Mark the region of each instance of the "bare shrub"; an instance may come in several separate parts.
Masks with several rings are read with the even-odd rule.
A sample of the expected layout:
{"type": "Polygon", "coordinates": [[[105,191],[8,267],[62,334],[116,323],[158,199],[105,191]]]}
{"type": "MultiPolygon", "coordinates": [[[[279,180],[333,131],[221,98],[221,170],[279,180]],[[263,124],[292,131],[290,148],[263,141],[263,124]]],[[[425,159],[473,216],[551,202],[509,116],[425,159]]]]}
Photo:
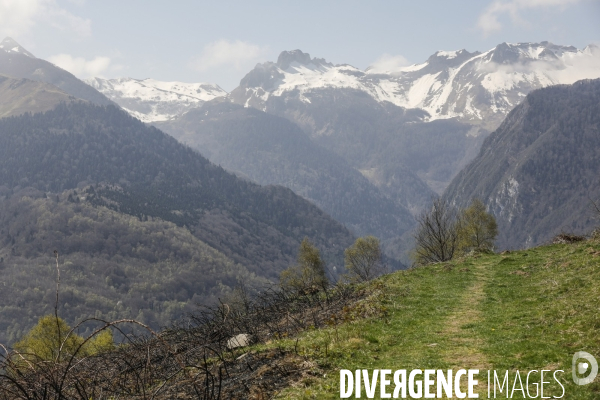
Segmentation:
{"type": "Polygon", "coordinates": [[[304,359],[298,349],[290,350],[279,348],[261,351],[248,350],[246,346],[281,338],[289,338],[307,329],[330,326],[333,321],[352,320],[363,309],[352,306],[367,295],[366,290],[350,285],[337,285],[327,290],[314,293],[276,288],[266,288],[250,298],[243,289],[233,299],[237,304],[220,303],[212,307],[206,307],[158,334],[135,320],[103,321],[93,318],[82,322],[65,335],[64,340],[84,323],[101,323],[87,341],[107,329],[114,329],[123,339],[123,343],[112,350],[93,355],[75,350],[68,355],[50,360],[26,356],[16,351],[6,349],[0,363],[0,399],[89,399],[130,398],[153,399],[188,398],[219,399],[224,398],[252,398],[258,394],[267,398],[302,376],[304,359]],[[239,346],[231,346],[231,339],[242,336],[249,339],[239,346]],[[128,327],[141,326],[145,334],[133,334],[128,327]]]}
{"type": "Polygon", "coordinates": [[[424,265],[437,262],[443,262],[451,260],[457,251],[459,243],[459,221],[456,210],[449,205],[443,198],[438,198],[433,201],[431,208],[422,212],[417,218],[418,226],[414,237],[416,244],[413,254],[414,261],[418,265],[424,265]]]}

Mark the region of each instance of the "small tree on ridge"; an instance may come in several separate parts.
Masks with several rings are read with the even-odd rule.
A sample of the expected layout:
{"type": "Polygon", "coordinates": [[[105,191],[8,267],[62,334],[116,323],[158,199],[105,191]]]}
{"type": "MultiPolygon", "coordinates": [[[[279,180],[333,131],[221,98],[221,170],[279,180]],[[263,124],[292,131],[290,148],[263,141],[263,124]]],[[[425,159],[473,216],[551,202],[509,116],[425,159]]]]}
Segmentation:
{"type": "Polygon", "coordinates": [[[455,210],[442,198],[438,198],[434,200],[431,208],[422,212],[417,219],[418,224],[416,233],[414,234],[415,244],[415,248],[413,254],[413,259],[417,265],[424,265],[437,262],[442,262],[451,260],[457,251],[459,242],[459,219],[455,210]]]}
{"type": "Polygon", "coordinates": [[[345,257],[345,265],[350,273],[352,280],[363,281],[368,281],[380,275],[385,271],[381,263],[381,251],[379,239],[373,236],[365,236],[357,239],[352,246],[346,249],[344,253],[345,257]]]}
{"type": "Polygon", "coordinates": [[[460,215],[459,242],[459,247],[462,252],[466,252],[472,250],[480,250],[489,251],[494,249],[494,242],[498,233],[497,224],[494,216],[487,212],[484,204],[481,200],[474,198],[469,207],[463,210],[460,215]]]}
{"type": "Polygon", "coordinates": [[[319,250],[305,237],[299,246],[298,261],[297,265],[291,267],[283,271],[280,276],[280,284],[282,288],[300,291],[314,291],[324,289],[328,286],[329,282],[326,275],[325,264],[321,258],[319,250]]]}

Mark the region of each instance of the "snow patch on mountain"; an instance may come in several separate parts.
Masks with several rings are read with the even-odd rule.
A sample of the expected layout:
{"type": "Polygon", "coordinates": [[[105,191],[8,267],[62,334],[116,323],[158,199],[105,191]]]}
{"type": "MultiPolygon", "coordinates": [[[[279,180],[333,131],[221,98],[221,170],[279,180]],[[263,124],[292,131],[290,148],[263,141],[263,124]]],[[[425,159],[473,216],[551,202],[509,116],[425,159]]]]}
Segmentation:
{"type": "Polygon", "coordinates": [[[444,57],[448,59],[452,59],[457,57],[457,56],[460,51],[438,51],[436,54],[436,56],[440,57],[444,57]]]}
{"type": "Polygon", "coordinates": [[[166,82],[153,79],[145,79],[141,80],[130,78],[107,79],[97,78],[92,78],[85,81],[90,85],[118,104],[131,114],[144,122],[154,122],[171,120],[194,108],[200,107],[204,102],[226,96],[227,92],[215,84],[201,83],[166,82]]]}

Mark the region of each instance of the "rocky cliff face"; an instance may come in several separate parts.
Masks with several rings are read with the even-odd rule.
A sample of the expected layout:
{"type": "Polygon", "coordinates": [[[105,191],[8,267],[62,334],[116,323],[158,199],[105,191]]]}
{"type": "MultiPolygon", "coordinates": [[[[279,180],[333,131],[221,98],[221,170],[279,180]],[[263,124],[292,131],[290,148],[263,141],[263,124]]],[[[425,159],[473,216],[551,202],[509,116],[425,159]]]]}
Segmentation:
{"type": "Polygon", "coordinates": [[[563,85],[540,89],[529,94],[523,102],[511,112],[499,128],[486,139],[478,156],[452,181],[444,195],[453,203],[463,208],[474,197],[480,198],[497,218],[500,232],[498,244],[503,248],[521,248],[540,244],[562,231],[578,233],[584,233],[597,224],[590,207],[592,201],[600,198],[600,188],[598,174],[600,170],[600,80],[584,80],[571,85],[563,85]]]}

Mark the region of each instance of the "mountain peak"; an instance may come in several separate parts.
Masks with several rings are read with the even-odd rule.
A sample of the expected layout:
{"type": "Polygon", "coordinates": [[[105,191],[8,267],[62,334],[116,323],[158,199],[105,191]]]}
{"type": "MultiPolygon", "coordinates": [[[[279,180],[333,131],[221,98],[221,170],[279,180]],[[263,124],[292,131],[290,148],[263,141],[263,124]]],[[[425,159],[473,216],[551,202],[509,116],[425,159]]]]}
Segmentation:
{"type": "Polygon", "coordinates": [[[29,52],[20,45],[13,39],[11,37],[7,37],[1,42],[0,43],[0,49],[1,49],[8,53],[16,53],[25,55],[32,58],[36,58],[33,54],[29,52]]]}
{"type": "Polygon", "coordinates": [[[292,62],[298,62],[299,64],[306,65],[311,63],[311,58],[309,54],[305,53],[298,49],[290,51],[285,51],[281,52],[278,58],[277,62],[277,66],[284,70],[288,68],[292,62]]]}
{"type": "Polygon", "coordinates": [[[438,51],[432,56],[438,57],[442,57],[448,59],[453,59],[467,51],[463,49],[460,50],[452,51],[438,51]]]}
{"type": "Polygon", "coordinates": [[[430,67],[436,68],[440,68],[457,66],[480,53],[478,52],[471,53],[464,49],[459,50],[451,51],[438,51],[436,52],[428,58],[427,62],[430,67]]]}

